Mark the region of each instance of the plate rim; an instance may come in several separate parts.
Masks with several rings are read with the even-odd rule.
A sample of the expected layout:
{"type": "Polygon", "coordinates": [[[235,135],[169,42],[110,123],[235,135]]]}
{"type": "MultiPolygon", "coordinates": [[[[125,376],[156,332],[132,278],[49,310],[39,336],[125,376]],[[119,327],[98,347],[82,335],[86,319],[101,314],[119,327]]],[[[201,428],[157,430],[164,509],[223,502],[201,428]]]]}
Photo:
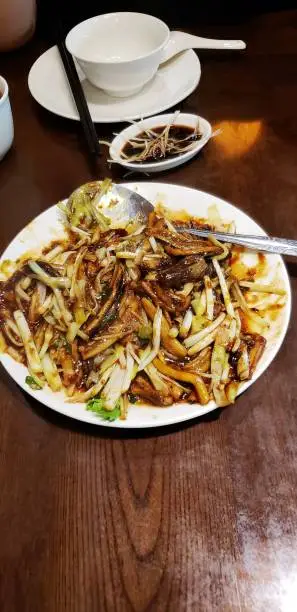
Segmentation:
{"type": "MultiPolygon", "coordinates": [[[[99,118],[93,117],[92,109],[89,108],[92,119],[95,123],[124,123],[130,120],[135,120],[150,117],[166,111],[180,103],[192,93],[197,87],[201,78],[201,64],[199,58],[193,49],[188,49],[182,54],[190,56],[196,61],[196,77],[191,85],[186,89],[182,95],[178,96],[171,102],[164,105],[160,106],[159,110],[153,110],[152,112],[138,113],[130,115],[126,115],[125,118],[121,117],[104,117],[99,118]]],[[[32,86],[33,76],[32,77],[38,63],[57,46],[53,45],[42,53],[33,63],[29,71],[27,81],[30,93],[37,103],[49,112],[61,117],[72,120],[79,121],[79,116],[72,113],[64,112],[59,112],[53,109],[50,105],[40,101],[40,98],[33,93],[34,87],[32,86]]]]}
{"type": "MultiPolygon", "coordinates": [[[[137,423],[133,425],[128,420],[110,422],[98,419],[95,414],[85,410],[84,419],[80,416],[70,415],[64,408],[63,402],[59,408],[53,407],[50,403],[50,396],[43,396],[43,391],[34,391],[24,382],[17,381],[11,373],[9,368],[5,362],[5,357],[9,357],[4,353],[0,353],[0,362],[12,380],[26,393],[46,407],[69,418],[81,422],[109,428],[134,430],[143,429],[152,429],[160,427],[170,427],[170,426],[199,418],[210,412],[221,409],[215,405],[213,400],[205,406],[197,405],[197,414],[181,415],[178,412],[166,422],[162,421],[137,423]]],[[[292,291],[290,279],[286,265],[282,256],[277,255],[278,261],[282,262],[282,274],[285,280],[287,290],[287,301],[285,307],[285,313],[284,320],[277,341],[276,346],[273,350],[271,355],[266,363],[256,370],[252,379],[241,385],[237,398],[256,382],[261,375],[267,370],[274,360],[282,346],[289,328],[292,310],[292,291]]],[[[177,188],[202,194],[220,201],[233,209],[238,210],[254,223],[256,223],[262,234],[268,235],[261,225],[252,217],[236,205],[217,195],[196,188],[173,183],[163,183],[155,181],[136,181],[119,184],[132,190],[139,189],[144,185],[148,185],[154,189],[157,194],[168,188],[177,188]]],[[[5,255],[13,242],[19,240],[22,233],[30,224],[41,217],[47,212],[57,207],[57,203],[48,207],[25,225],[9,243],[3,252],[0,257],[0,263],[6,258],[5,255]]],[[[142,405],[146,408],[150,408],[148,405],[142,405]]],[[[164,411],[164,408],[158,408],[164,411]]]]}

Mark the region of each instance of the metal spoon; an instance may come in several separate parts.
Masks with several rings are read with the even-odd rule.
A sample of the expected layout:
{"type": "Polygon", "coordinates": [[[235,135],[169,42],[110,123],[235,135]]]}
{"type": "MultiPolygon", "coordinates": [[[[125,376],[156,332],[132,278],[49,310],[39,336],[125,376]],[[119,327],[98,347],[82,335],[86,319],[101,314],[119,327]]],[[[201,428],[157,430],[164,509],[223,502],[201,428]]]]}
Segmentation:
{"type": "Polygon", "coordinates": [[[137,218],[141,222],[146,223],[149,213],[153,211],[154,209],[153,205],[139,194],[121,185],[114,184],[103,197],[99,197],[98,207],[104,209],[104,215],[110,218],[114,222],[129,222],[127,221],[137,218]]]}
{"type": "Polygon", "coordinates": [[[213,231],[190,229],[181,229],[177,228],[178,231],[183,231],[201,237],[208,237],[210,233],[218,240],[222,242],[226,242],[243,246],[246,248],[259,251],[285,255],[290,255],[297,256],[297,240],[274,237],[249,235],[235,234],[213,231]]]}
{"type": "MultiPolygon", "coordinates": [[[[102,201],[105,209],[104,213],[114,221],[117,220],[122,221],[127,219],[127,221],[136,217],[141,221],[146,222],[148,216],[154,209],[153,205],[138,193],[120,185],[113,185],[112,189],[100,200],[100,207],[102,201]],[[116,201],[118,202],[109,209],[110,203],[116,201]]],[[[246,235],[204,230],[176,227],[177,231],[189,233],[202,238],[207,238],[210,234],[222,242],[226,242],[243,246],[249,249],[277,254],[297,256],[297,240],[265,236],[246,235]]]]}

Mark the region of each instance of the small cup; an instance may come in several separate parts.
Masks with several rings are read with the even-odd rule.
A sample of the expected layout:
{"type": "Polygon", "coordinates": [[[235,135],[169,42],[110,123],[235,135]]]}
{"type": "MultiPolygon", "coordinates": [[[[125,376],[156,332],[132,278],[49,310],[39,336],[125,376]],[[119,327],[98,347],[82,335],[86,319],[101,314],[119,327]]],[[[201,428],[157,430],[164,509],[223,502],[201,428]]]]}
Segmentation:
{"type": "Polygon", "coordinates": [[[1,161],[10,148],[12,144],[14,135],[14,131],[12,115],[10,103],[9,98],[8,85],[5,79],[0,76],[0,161],[1,161]]]}

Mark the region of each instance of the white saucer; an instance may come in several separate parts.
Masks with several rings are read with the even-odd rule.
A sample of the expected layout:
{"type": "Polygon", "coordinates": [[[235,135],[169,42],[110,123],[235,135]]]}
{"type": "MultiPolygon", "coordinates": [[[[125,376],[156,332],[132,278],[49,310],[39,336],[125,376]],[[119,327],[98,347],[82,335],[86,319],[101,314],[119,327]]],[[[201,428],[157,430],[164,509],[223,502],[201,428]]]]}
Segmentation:
{"type": "MultiPolygon", "coordinates": [[[[175,57],[160,68],[154,78],[137,95],[127,98],[113,98],[91,85],[86,79],[81,69],[77,66],[80,79],[82,83],[93,121],[103,123],[121,122],[157,114],[177,104],[187,97],[198,85],[201,74],[201,68],[199,60],[193,50],[188,50],[175,57]]],[[[66,77],[57,47],[55,46],[49,49],[38,58],[31,68],[28,78],[30,92],[37,102],[51,112],[66,118],[78,120],[78,115],[66,77]]]]}

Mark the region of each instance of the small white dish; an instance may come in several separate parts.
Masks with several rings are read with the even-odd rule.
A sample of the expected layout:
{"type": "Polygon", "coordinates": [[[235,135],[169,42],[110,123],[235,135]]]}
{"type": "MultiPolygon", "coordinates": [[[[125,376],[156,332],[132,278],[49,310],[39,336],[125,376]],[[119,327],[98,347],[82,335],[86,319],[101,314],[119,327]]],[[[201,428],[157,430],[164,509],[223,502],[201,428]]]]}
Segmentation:
{"type": "Polygon", "coordinates": [[[68,34],[66,38],[66,47],[80,65],[89,80],[93,85],[102,89],[110,96],[123,97],[134,95],[147,83],[151,80],[156,73],[160,64],[170,59],[178,53],[190,48],[245,49],[245,42],[238,40],[225,40],[207,39],[195,36],[182,32],[170,32],[168,26],[161,20],[151,15],[133,12],[116,12],[96,16],[77,24],[68,34]]]}
{"type": "Polygon", "coordinates": [[[11,108],[9,98],[9,93],[7,81],[2,77],[0,75],[0,162],[10,148],[12,144],[14,136],[14,129],[11,108]]]}
{"type": "MultiPolygon", "coordinates": [[[[76,62],[78,73],[85,94],[92,120],[101,123],[115,123],[154,115],[164,111],[178,104],[195,90],[200,80],[201,70],[199,59],[192,49],[178,55],[161,66],[154,77],[139,93],[127,98],[118,98],[110,97],[101,90],[93,86],[86,78],[83,72],[76,62]]],[[[31,68],[28,78],[28,83],[31,94],[39,104],[51,112],[69,119],[80,120],[57,47],[55,45],[42,54],[35,62],[31,68]]]]}
{"type": "Polygon", "coordinates": [[[191,159],[203,148],[210,138],[212,134],[212,129],[210,123],[204,118],[194,114],[180,113],[171,113],[156,116],[134,123],[120,132],[111,143],[109,151],[111,159],[126,168],[132,171],[148,173],[154,173],[168,170],[183,164],[191,159]],[[142,163],[125,161],[121,156],[121,152],[129,140],[148,128],[155,128],[165,126],[171,122],[175,125],[195,128],[198,122],[200,131],[202,136],[195,144],[191,150],[174,157],[169,157],[161,161],[142,163]]]}

